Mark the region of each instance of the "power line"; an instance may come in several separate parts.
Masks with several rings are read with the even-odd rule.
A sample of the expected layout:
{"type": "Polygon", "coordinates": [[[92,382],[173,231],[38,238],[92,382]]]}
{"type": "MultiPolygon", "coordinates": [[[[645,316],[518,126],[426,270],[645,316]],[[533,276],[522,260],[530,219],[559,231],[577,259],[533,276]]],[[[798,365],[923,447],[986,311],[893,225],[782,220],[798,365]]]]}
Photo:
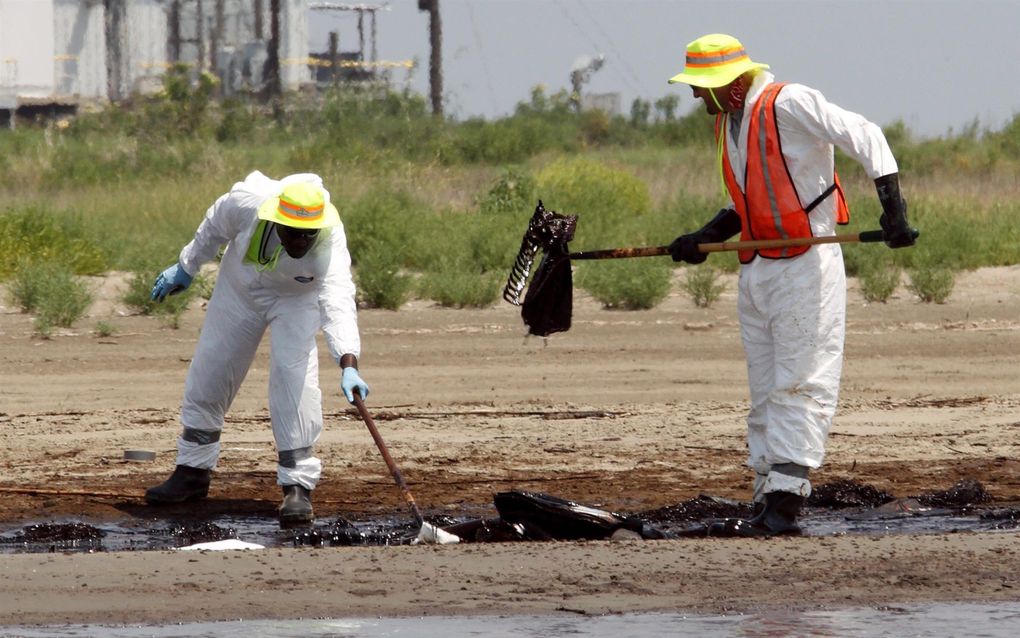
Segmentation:
{"type": "MultiPolygon", "coordinates": [[[[611,37],[601,26],[599,22],[595,19],[594,12],[589,9],[584,12],[604,38],[608,43],[611,50],[616,60],[619,60],[624,69],[628,72],[635,81],[640,84],[640,79],[636,73],[616,47],[611,37]]],[[[640,90],[632,85],[629,87],[640,95],[640,90]]],[[[581,0],[577,0],[580,5],[584,4],[581,0]]]]}
{"type": "Polygon", "coordinates": [[[591,40],[591,43],[596,50],[599,48],[598,43],[593,40],[577,22],[562,3],[560,0],[554,0],[554,3],[559,7],[561,11],[567,19],[574,27],[583,38],[591,40]]]}
{"type": "MultiPolygon", "coordinates": [[[[593,47],[598,51],[601,47],[574,18],[560,0],[553,0],[567,19],[574,27],[580,35],[591,42],[593,47]]],[[[603,36],[609,43],[611,49],[627,70],[636,78],[636,76],[616,49],[611,40],[603,32],[603,36]]],[[[630,83],[627,77],[618,73],[620,78],[628,88],[638,94],[640,94],[640,89],[630,83]]],[[[611,68],[616,66],[611,64],[611,68]]]]}
{"type": "Polygon", "coordinates": [[[470,23],[475,41],[479,51],[479,56],[482,63],[485,80],[489,95],[493,108],[493,113],[499,112],[499,108],[492,82],[492,75],[489,69],[481,37],[476,22],[471,1],[466,3],[470,23]]]}

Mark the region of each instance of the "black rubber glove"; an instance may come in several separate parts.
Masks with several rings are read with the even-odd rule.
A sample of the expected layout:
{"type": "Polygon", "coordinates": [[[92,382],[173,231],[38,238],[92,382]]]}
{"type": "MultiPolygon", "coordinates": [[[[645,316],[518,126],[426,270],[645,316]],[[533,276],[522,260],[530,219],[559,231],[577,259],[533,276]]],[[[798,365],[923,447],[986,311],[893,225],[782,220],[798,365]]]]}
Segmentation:
{"type": "Polygon", "coordinates": [[[669,246],[670,253],[674,261],[695,264],[703,263],[709,255],[698,250],[698,245],[704,243],[712,243],[725,241],[741,231],[741,223],[739,215],[733,209],[721,209],[714,218],[698,231],[677,237],[669,246]]]}
{"type": "Polygon", "coordinates": [[[883,210],[880,221],[885,243],[890,248],[899,248],[912,246],[916,241],[907,219],[907,205],[900,193],[897,172],[876,179],[875,184],[883,210]]]}
{"type": "Polygon", "coordinates": [[[700,242],[697,232],[677,237],[670,245],[669,250],[673,261],[678,262],[684,262],[692,264],[699,264],[705,262],[709,254],[700,252],[697,247],[700,242]]]}

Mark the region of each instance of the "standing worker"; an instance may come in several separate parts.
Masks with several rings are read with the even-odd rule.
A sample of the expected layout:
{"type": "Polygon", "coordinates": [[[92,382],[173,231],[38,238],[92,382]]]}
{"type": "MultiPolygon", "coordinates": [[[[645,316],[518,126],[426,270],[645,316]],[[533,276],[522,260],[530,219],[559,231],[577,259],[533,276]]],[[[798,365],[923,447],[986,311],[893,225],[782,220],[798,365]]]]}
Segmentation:
{"type": "MultiPolygon", "coordinates": [[[[720,173],[732,202],[701,229],[678,237],[669,248],[674,261],[698,264],[708,257],[697,248],[700,243],[725,241],[739,232],[742,240],[779,239],[834,235],[836,224],[848,224],[848,208],[834,168],[834,144],[859,163],[876,186],[883,211],[880,220],[886,245],[896,249],[914,244],[898,182],[897,165],[880,127],[827,101],[821,93],[804,85],[777,83],[765,64],[753,62],[735,37],[712,33],[687,44],[685,69],[668,82],[689,84],[714,118],[720,173]]],[[[752,491],[757,514],[746,520],[731,519],[710,527],[710,535],[763,536],[800,533],[796,518],[811,489],[808,473],[822,464],[826,439],[837,404],[845,335],[846,279],[840,244],[831,244],[740,252],[738,311],[750,386],[750,409],[747,417],[749,465],[756,472],[752,491]]]]}
{"type": "Polygon", "coordinates": [[[321,463],[312,450],[323,428],[316,333],[322,327],[330,353],[342,369],[341,390],[351,403],[354,391],[367,398],[369,389],[358,373],[360,342],[350,256],[339,214],[317,174],[298,174],[276,181],[256,171],[216,200],[197,229],[194,239],[181,250],[179,261],[159,275],[151,292],[156,302],[187,288],[200,267],[226,245],[207,313],[186,380],[180,418],[184,428],[177,441],[176,469],[166,482],[146,490],[146,501],[155,506],[205,498],[220,451],[220,436],[225,416],[249,368],[267,327],[270,331],[269,412],[278,455],[277,480],[284,493],[279,515],[281,526],[311,522],[313,515],[311,495],[321,475],[321,463]]]}

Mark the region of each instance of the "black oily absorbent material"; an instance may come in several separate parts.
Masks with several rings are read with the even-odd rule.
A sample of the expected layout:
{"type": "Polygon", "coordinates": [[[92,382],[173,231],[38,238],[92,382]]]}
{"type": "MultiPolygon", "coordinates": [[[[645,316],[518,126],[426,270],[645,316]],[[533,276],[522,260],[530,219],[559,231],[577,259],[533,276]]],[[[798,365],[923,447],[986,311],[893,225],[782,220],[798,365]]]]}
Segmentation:
{"type": "Polygon", "coordinates": [[[562,253],[555,254],[551,252],[545,255],[528,289],[521,311],[522,318],[531,335],[545,337],[555,333],[570,330],[572,315],[572,274],[570,262],[566,255],[562,253]]]}

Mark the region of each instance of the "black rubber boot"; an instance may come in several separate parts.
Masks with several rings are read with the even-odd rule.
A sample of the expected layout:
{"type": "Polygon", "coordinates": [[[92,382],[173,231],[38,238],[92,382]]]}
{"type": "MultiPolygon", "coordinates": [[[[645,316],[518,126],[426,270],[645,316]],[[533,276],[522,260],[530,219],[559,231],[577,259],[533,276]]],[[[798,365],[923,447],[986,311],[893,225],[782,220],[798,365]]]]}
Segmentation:
{"type": "Polygon", "coordinates": [[[175,504],[205,498],[207,495],[211,480],[211,470],[201,469],[183,465],[177,465],[173,473],[164,483],[150,488],[146,491],[145,498],[149,504],[154,505],[175,504]]]}
{"type": "Polygon", "coordinates": [[[752,518],[757,518],[761,516],[764,511],[765,507],[765,502],[754,502],[752,505],[752,518]]]}
{"type": "Polygon", "coordinates": [[[282,486],[284,497],[279,510],[279,519],[281,527],[307,524],[313,521],[314,517],[311,499],[311,491],[300,485],[286,485],[282,486]]]}
{"type": "Polygon", "coordinates": [[[711,524],[708,529],[708,536],[749,538],[754,537],[768,537],[780,535],[798,535],[802,532],[796,521],[805,499],[799,495],[786,492],[773,492],[765,495],[765,505],[761,512],[749,519],[727,519],[711,524]]]}

